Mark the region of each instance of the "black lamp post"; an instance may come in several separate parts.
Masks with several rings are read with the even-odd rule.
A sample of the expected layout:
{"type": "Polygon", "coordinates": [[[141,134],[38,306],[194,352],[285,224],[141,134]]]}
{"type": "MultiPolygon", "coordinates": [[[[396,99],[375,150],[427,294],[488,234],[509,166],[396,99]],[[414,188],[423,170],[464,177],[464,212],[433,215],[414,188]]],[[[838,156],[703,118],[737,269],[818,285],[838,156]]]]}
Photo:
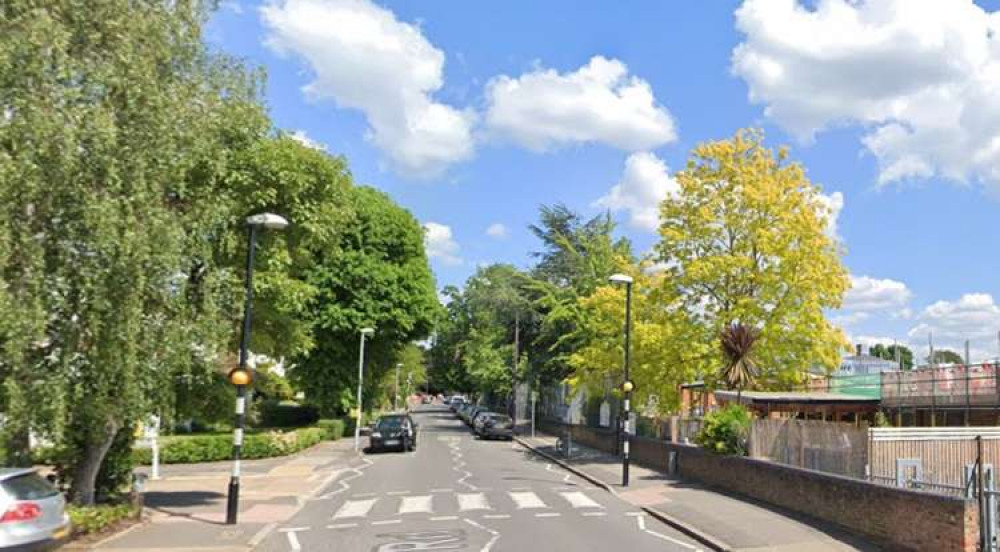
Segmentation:
{"type": "Polygon", "coordinates": [[[623,414],[624,419],[623,426],[623,475],[622,484],[625,488],[629,485],[630,443],[630,401],[634,385],[630,378],[630,322],[631,298],[633,281],[633,277],[623,274],[615,274],[608,279],[612,284],[624,284],[626,288],[626,302],[624,332],[624,378],[621,388],[625,393],[624,397],[623,414]]]}
{"type": "Polygon", "coordinates": [[[252,277],[256,248],[257,235],[260,228],[279,230],[288,226],[287,220],[275,214],[265,213],[248,217],[246,221],[249,230],[247,260],[245,278],[245,305],[238,366],[229,373],[229,380],[236,386],[237,394],[235,410],[235,422],[233,446],[233,469],[228,489],[226,523],[232,525],[237,523],[240,485],[241,452],[245,419],[247,386],[251,383],[252,377],[247,368],[248,346],[251,330],[253,288],[252,287],[252,277]]]}

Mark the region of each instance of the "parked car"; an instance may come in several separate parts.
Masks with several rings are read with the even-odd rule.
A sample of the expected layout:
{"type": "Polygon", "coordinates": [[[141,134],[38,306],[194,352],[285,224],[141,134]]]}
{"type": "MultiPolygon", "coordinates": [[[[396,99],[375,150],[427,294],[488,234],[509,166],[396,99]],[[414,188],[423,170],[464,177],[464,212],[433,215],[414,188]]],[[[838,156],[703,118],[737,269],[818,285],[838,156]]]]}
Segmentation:
{"type": "Polygon", "coordinates": [[[468,418],[470,414],[472,409],[476,408],[476,406],[471,404],[465,403],[458,409],[457,414],[460,419],[465,422],[468,422],[468,418]]]}
{"type": "Polygon", "coordinates": [[[67,540],[70,534],[70,521],[65,509],[65,501],[62,495],[55,487],[31,468],[0,468],[0,541],[0,550],[52,550],[67,540]]]}
{"type": "Polygon", "coordinates": [[[504,414],[496,413],[492,413],[481,414],[477,419],[475,427],[476,436],[483,439],[492,439],[496,438],[509,440],[513,439],[514,433],[513,422],[510,417],[504,414]]]}
{"type": "Polygon", "coordinates": [[[464,405],[468,403],[465,397],[460,395],[456,395],[451,398],[448,404],[453,412],[458,412],[456,411],[464,405]]]}
{"type": "Polygon", "coordinates": [[[478,411],[472,418],[470,424],[474,432],[478,432],[478,428],[482,421],[489,417],[490,415],[494,413],[484,408],[478,411]]]}
{"type": "Polygon", "coordinates": [[[474,406],[468,410],[465,421],[468,426],[473,426],[476,417],[479,413],[488,410],[483,406],[474,406]]]}
{"type": "Polygon", "coordinates": [[[401,451],[414,451],[417,445],[418,426],[408,414],[391,414],[381,416],[374,425],[370,434],[370,450],[374,452],[389,449],[397,449],[401,451]]]}

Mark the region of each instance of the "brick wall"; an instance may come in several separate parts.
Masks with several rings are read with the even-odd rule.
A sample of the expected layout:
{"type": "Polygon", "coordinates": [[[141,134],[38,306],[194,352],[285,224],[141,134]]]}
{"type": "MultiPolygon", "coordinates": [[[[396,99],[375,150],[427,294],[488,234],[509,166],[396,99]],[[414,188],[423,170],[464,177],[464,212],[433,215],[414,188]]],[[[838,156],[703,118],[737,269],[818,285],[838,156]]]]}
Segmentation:
{"type": "MultiPolygon", "coordinates": [[[[698,447],[633,436],[630,449],[633,461],[650,468],[666,471],[671,451],[676,453],[676,466],[681,476],[835,524],[894,550],[976,552],[978,536],[978,509],[974,501],[879,485],[860,480],[749,458],[717,456],[698,447]]],[[[578,443],[608,451],[614,451],[615,436],[613,431],[596,430],[580,426],[572,426],[573,438],[578,443]]],[[[565,434],[565,427],[552,422],[538,426],[545,432],[556,435],[565,434]]]]}
{"type": "Polygon", "coordinates": [[[680,475],[833,523],[885,545],[891,549],[935,552],[950,550],[973,552],[977,549],[978,529],[977,505],[974,501],[879,485],[859,480],[748,458],[718,456],[692,446],[663,443],[666,450],[678,453],[677,464],[680,475]]]}

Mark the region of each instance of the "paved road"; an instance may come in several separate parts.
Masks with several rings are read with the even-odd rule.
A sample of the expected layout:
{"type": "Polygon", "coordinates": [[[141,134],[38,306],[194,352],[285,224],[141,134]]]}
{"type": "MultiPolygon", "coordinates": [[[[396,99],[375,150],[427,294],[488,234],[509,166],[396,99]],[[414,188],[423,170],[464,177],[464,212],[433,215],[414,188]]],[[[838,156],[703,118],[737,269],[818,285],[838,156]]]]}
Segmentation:
{"type": "Polygon", "coordinates": [[[528,453],[518,445],[503,441],[476,441],[467,428],[444,407],[424,407],[414,415],[420,427],[417,451],[410,453],[369,454],[321,492],[294,517],[275,531],[256,549],[264,552],[331,551],[399,552],[417,550],[495,551],[529,552],[534,550],[573,551],[696,551],[696,544],[625,502],[528,453]]]}

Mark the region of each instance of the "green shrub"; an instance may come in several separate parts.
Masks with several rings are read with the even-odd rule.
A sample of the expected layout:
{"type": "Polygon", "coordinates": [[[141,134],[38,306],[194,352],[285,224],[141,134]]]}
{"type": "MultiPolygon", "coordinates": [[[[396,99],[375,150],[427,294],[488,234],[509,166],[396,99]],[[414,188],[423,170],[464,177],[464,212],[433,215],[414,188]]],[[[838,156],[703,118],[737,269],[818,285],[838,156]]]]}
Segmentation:
{"type": "Polygon", "coordinates": [[[124,520],[138,518],[140,509],[130,504],[88,506],[84,507],[70,504],[66,509],[72,523],[74,536],[81,536],[100,532],[124,520]]]}
{"type": "Polygon", "coordinates": [[[329,440],[340,440],[345,434],[347,425],[343,419],[322,419],[317,422],[317,427],[325,431],[324,439],[329,440]]]}
{"type": "MultiPolygon", "coordinates": [[[[162,438],[160,446],[160,463],[165,464],[194,463],[228,460],[232,457],[233,438],[231,434],[175,436],[162,438]]],[[[240,457],[247,459],[268,458],[292,454],[311,447],[323,441],[328,430],[318,427],[283,431],[270,431],[245,435],[240,457]]],[[[152,462],[152,451],[147,448],[133,450],[132,457],[137,464],[148,465],[152,462]]]]}
{"type": "Polygon", "coordinates": [[[703,427],[696,437],[696,442],[708,450],[717,454],[736,455],[747,455],[746,443],[751,423],[751,416],[746,409],[738,405],[731,405],[722,409],[712,412],[705,416],[703,427]]]}
{"type": "Polygon", "coordinates": [[[304,427],[316,423],[319,418],[318,410],[310,405],[301,405],[293,403],[283,403],[275,401],[265,401],[260,405],[261,427],[304,427]]]}

